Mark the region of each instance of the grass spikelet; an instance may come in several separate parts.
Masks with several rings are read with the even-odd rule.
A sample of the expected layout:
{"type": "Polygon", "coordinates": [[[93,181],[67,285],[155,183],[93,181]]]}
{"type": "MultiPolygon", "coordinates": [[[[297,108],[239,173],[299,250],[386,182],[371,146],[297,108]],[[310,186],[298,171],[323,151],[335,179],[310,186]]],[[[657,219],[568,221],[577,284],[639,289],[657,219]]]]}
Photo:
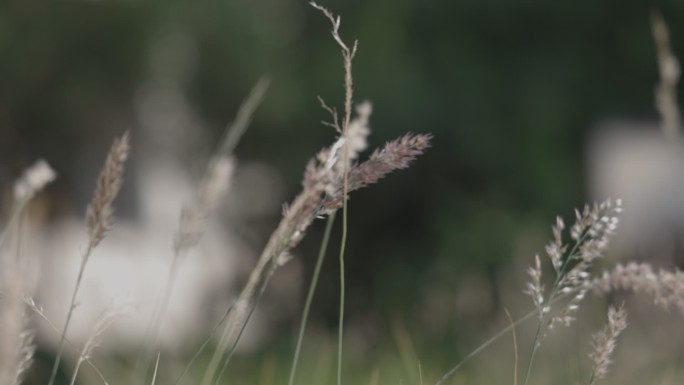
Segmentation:
{"type": "Polygon", "coordinates": [[[23,376],[33,363],[33,358],[35,350],[34,337],[34,333],[30,326],[30,319],[25,308],[22,303],[11,297],[5,297],[2,302],[2,314],[0,314],[0,341],[2,341],[0,348],[0,383],[11,385],[18,385],[22,383],[23,376]]]}
{"type": "Polygon", "coordinates": [[[204,227],[207,216],[216,207],[228,188],[235,167],[233,159],[227,156],[223,156],[219,155],[210,161],[207,169],[207,173],[201,183],[195,198],[190,204],[183,209],[180,222],[179,230],[174,243],[174,248],[176,253],[196,245],[204,232],[204,227]]]}
{"type": "Polygon", "coordinates": [[[66,320],[63,329],[48,385],[53,385],[56,377],[63,352],[66,336],[74,310],[78,293],[86,266],[94,249],[102,240],[113,223],[113,209],[112,204],[119,192],[123,181],[124,165],[130,148],[128,131],[122,137],[115,140],[107,155],[105,163],[100,172],[95,192],[86,212],[86,221],[89,237],[89,243],[82,257],[66,320]]]}
{"type": "Polygon", "coordinates": [[[663,270],[657,271],[648,263],[641,263],[631,262],[626,264],[619,264],[592,281],[591,286],[597,295],[602,295],[619,290],[631,290],[637,293],[645,294],[652,297],[655,304],[667,310],[672,307],[678,309],[684,315],[684,272],[663,270]]]}
{"type": "Polygon", "coordinates": [[[129,135],[127,131],[122,137],[115,140],[107,156],[104,167],[102,168],[97,181],[97,186],[86,213],[86,221],[89,232],[90,242],[95,248],[104,237],[106,232],[110,229],[113,223],[113,209],[112,204],[119,192],[123,182],[124,164],[128,156],[130,147],[129,142],[129,135]]]}
{"type": "Polygon", "coordinates": [[[612,354],[616,346],[618,337],[627,325],[626,319],[628,314],[622,305],[618,308],[610,307],[608,311],[608,323],[602,331],[593,336],[593,352],[589,355],[595,365],[589,380],[589,385],[594,385],[596,381],[605,378],[611,361],[612,354]]]}
{"type": "Polygon", "coordinates": [[[56,178],[56,174],[46,161],[39,159],[31,167],[24,171],[21,178],[15,182],[14,189],[14,197],[16,201],[23,202],[30,200],[38,191],[42,190],[45,186],[56,178]]]}
{"type": "Polygon", "coordinates": [[[531,281],[527,286],[526,293],[532,297],[538,313],[539,320],[523,385],[528,383],[535,357],[542,340],[546,335],[547,331],[553,328],[555,324],[561,323],[567,326],[572,322],[581,302],[584,298],[591,282],[591,276],[589,270],[597,258],[601,258],[617,228],[619,221],[618,216],[622,211],[621,200],[614,201],[608,199],[601,203],[596,203],[592,206],[586,205],[582,211],[576,210],[576,221],[570,229],[571,244],[564,244],[562,234],[565,227],[562,219],[557,218],[556,223],[552,228],[554,239],[546,248],[547,253],[556,274],[555,281],[545,298],[541,282],[541,268],[538,257],[535,258],[535,267],[529,270],[531,281]],[[559,314],[552,314],[551,307],[557,299],[572,293],[571,299],[560,310],[559,314]]]}
{"type": "Polygon", "coordinates": [[[0,235],[0,384],[19,385],[22,381],[24,375],[33,362],[33,357],[35,349],[34,340],[34,333],[30,326],[30,319],[27,306],[21,299],[27,289],[27,274],[30,270],[27,259],[22,259],[19,251],[11,252],[4,247],[6,242],[25,206],[35,195],[56,178],[56,173],[42,158],[24,171],[22,175],[14,184],[13,193],[14,200],[8,222],[0,235]]]}
{"type": "MultiPolygon", "coordinates": [[[[202,384],[206,385],[219,380],[216,376],[221,360],[231,345],[235,346],[258,301],[259,293],[263,292],[272,274],[289,259],[289,251],[298,245],[315,218],[334,214],[338,209],[343,208],[343,223],[342,246],[340,254],[341,282],[340,318],[343,317],[344,270],[343,259],[346,230],[346,197],[349,192],[375,182],[392,171],[407,167],[411,161],[428,147],[431,135],[407,135],[389,144],[382,150],[378,150],[353,174],[354,166],[350,162],[358,158],[359,154],[367,147],[366,138],[370,131],[368,124],[372,108],[369,102],[360,103],[356,110],[356,115],[352,121],[352,87],[351,64],[357,48],[356,42],[350,48],[339,35],[340,20],[326,9],[312,2],[312,6],[324,13],[333,25],[332,36],[342,51],[345,74],[345,91],[344,118],[339,120],[335,109],[328,106],[319,97],[322,107],[330,113],[333,121],[324,125],[333,127],[340,136],[331,146],[323,149],[306,166],[301,191],[289,205],[284,206],[283,217],[269,239],[227,319],[214,354],[203,377],[202,384]],[[353,185],[352,178],[357,178],[353,185]]],[[[338,383],[340,376],[338,363],[338,383]]]]}
{"type": "Polygon", "coordinates": [[[12,205],[10,216],[5,227],[0,234],[0,249],[4,245],[10,232],[25,206],[33,197],[36,193],[40,191],[48,184],[56,179],[57,174],[49,165],[46,161],[39,159],[30,167],[24,171],[22,175],[15,183],[13,187],[13,195],[14,201],[12,205]]]}
{"type": "Polygon", "coordinates": [[[80,354],[76,365],[72,375],[70,385],[74,385],[79,371],[82,364],[91,358],[94,350],[101,344],[101,338],[105,331],[111,327],[115,320],[122,316],[124,314],[122,309],[113,306],[106,309],[98,318],[95,325],[88,338],[80,354]]]}
{"type": "Polygon", "coordinates": [[[661,125],[665,137],[670,140],[678,140],[681,136],[681,116],[678,105],[677,96],[677,86],[681,73],[679,61],[672,51],[670,40],[670,36],[667,25],[659,12],[654,11],[651,16],[651,20],[652,32],[656,45],[658,65],[660,76],[660,81],[655,88],[655,103],[662,120],[661,125]]]}

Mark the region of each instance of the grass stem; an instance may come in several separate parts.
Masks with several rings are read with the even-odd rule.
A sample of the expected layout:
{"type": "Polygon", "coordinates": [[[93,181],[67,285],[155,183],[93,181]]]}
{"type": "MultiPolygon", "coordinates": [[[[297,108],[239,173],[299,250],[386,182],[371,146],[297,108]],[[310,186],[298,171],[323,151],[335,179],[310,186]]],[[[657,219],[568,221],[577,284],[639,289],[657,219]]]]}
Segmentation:
{"type": "MultiPolygon", "coordinates": [[[[512,330],[517,326],[530,319],[534,316],[538,315],[538,311],[535,309],[507,326],[491,337],[482,344],[472,351],[442,376],[434,385],[442,385],[459,369],[471,359],[483,351],[492,344],[512,330]]],[[[572,290],[571,292],[563,293],[557,296],[549,302],[549,305],[575,294],[572,290]]]]}
{"type": "Polygon", "coordinates": [[[330,236],[335,218],[335,212],[334,212],[328,216],[327,222],[313,274],[304,307],[296,346],[290,373],[288,384],[293,385],[302,345],[303,341],[303,337],[305,332],[311,305],[318,281],[323,262],[328,245],[330,236]]]}
{"type": "Polygon", "coordinates": [[[76,306],[76,299],[82,280],[85,268],[95,244],[91,241],[89,244],[87,249],[83,255],[76,282],[72,295],[66,320],[61,335],[54,363],[52,369],[50,379],[47,385],[53,385],[56,379],[56,378],[63,353],[66,336],[73,314],[73,312],[76,306]]]}
{"type": "MultiPolygon", "coordinates": [[[[340,295],[339,312],[338,335],[338,354],[337,377],[337,385],[341,385],[342,381],[343,337],[344,315],[345,295],[345,266],[344,255],[346,243],[347,231],[347,209],[346,198],[343,208],[343,220],[342,237],[339,256],[340,278],[340,295]]],[[[345,192],[345,199],[346,197],[346,190],[345,192]]]]}

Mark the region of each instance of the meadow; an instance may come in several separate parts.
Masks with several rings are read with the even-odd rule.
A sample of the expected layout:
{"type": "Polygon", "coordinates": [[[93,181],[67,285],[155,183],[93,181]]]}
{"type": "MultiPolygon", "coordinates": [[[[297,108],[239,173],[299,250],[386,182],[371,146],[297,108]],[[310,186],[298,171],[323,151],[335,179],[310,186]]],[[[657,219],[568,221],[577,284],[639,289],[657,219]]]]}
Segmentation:
{"type": "MultiPolygon", "coordinates": [[[[677,270],[676,259],[663,262],[612,258],[613,243],[631,203],[616,196],[585,204],[552,220],[547,242],[534,232],[520,244],[527,257],[515,260],[496,274],[497,286],[478,276],[463,280],[458,297],[439,298],[443,291],[426,286],[421,301],[405,311],[423,319],[420,324],[399,314],[379,314],[375,320],[347,317],[348,293],[355,291],[346,262],[364,257],[348,251],[350,215],[374,217],[374,212],[353,212],[357,189],[370,191],[392,174],[410,170],[441,141],[425,127],[400,135],[373,149],[369,142],[373,104],[356,98],[353,65],[360,43],[343,38],[341,18],[319,4],[310,4],[330,25],[332,42],[339,51],[343,78],[341,104],[338,108],[318,97],[330,143],[312,156],[304,167],[300,191],[283,203],[281,217],[260,250],[249,262],[248,274],[238,279],[239,289],[210,313],[200,333],[170,348],[166,327],[177,322],[172,308],[188,261],[205,251],[203,244],[213,233],[223,203],[241,179],[235,177],[241,161],[237,151],[271,86],[268,76],[261,78],[245,98],[198,176],[190,199],[175,211],[165,264],[157,270],[163,281],[149,297],[143,333],[132,338],[139,345],[131,351],[107,350],[107,333],[130,314],[142,309],[113,301],[93,321],[85,334],[73,335],[79,313],[86,312],[86,295],[94,290],[86,280],[104,242],[117,239],[117,198],[129,175],[128,162],[136,145],[136,131],[126,131],[115,137],[107,153],[79,228],[85,240],[73,253],[78,263],[70,281],[59,282],[69,290],[69,302],[58,320],[31,292],[36,274],[25,245],[37,198],[60,175],[45,160],[38,160],[14,181],[0,239],[2,255],[0,337],[0,383],[5,384],[231,384],[461,384],[484,383],[541,384],[596,384],[601,383],[674,384],[681,380],[680,313],[684,313],[684,274],[677,270]],[[252,327],[273,314],[259,311],[271,291],[283,290],[276,280],[303,256],[297,251],[306,237],[317,251],[303,261],[312,263],[297,285],[300,299],[277,298],[297,308],[288,330],[267,334],[266,340],[243,347],[252,327]],[[326,321],[311,320],[319,285],[335,286],[336,298],[324,298],[337,316],[326,321]],[[38,326],[53,337],[46,350],[37,351],[38,326]],[[449,313],[460,310],[457,324],[443,324],[449,313]]],[[[680,120],[676,97],[679,69],[664,20],[655,12],[652,21],[661,79],[655,88],[662,140],[680,154],[680,120]]],[[[400,298],[405,281],[388,285],[400,298]]],[[[255,327],[250,333],[262,333],[263,328],[255,327]]]]}

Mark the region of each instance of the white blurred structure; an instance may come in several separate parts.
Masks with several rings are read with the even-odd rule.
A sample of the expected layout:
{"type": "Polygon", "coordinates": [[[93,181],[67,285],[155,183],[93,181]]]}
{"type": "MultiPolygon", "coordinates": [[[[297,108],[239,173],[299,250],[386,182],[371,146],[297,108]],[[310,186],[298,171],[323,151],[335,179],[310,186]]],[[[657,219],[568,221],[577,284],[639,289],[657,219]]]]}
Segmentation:
{"type": "MultiPolygon", "coordinates": [[[[124,307],[126,315],[114,323],[108,334],[115,337],[107,340],[109,348],[129,348],[139,344],[142,340],[156,302],[160,299],[166,284],[173,255],[172,240],[178,227],[180,208],[191,196],[192,183],[169,170],[159,170],[144,174],[140,186],[140,206],[143,210],[139,221],[118,221],[99,247],[95,249],[87,265],[68,336],[74,342],[83,342],[89,335],[97,319],[110,306],[124,307]]],[[[163,323],[160,332],[160,342],[163,349],[176,349],[202,332],[211,315],[208,299],[220,292],[227,292],[230,282],[234,281],[236,258],[250,257],[253,253],[219,223],[215,221],[209,223],[205,236],[200,245],[182,258],[167,314],[167,322],[163,323]]],[[[36,237],[42,264],[37,297],[49,319],[61,328],[65,319],[83,251],[87,244],[87,234],[82,218],[69,218],[55,224],[36,237]]],[[[53,331],[44,329],[41,334],[44,340],[57,343],[60,336],[53,331]]]]}
{"type": "Polygon", "coordinates": [[[684,237],[684,146],[679,142],[667,141],[657,123],[641,124],[633,122],[613,122],[602,126],[591,140],[588,153],[588,170],[590,194],[594,200],[601,201],[607,197],[623,199],[624,208],[614,250],[619,255],[667,259],[666,264],[671,264],[677,248],[681,248],[684,237]]]}
{"type": "MultiPolygon", "coordinates": [[[[137,100],[139,126],[131,132],[133,152],[138,155],[127,166],[124,189],[134,185],[137,214],[134,218],[118,218],[112,230],[94,251],[87,265],[67,338],[81,347],[92,331],[98,318],[111,306],[119,307],[126,313],[106,333],[101,349],[125,351],[137,350],[143,342],[155,305],[165,290],[173,255],[173,240],[178,230],[182,207],[193,198],[202,177],[188,171],[193,165],[181,164],[184,156],[206,141],[202,122],[194,113],[183,92],[183,86],[192,73],[196,48],[191,38],[177,29],[160,32],[158,40],[150,49],[150,77],[140,88],[137,100]]],[[[253,265],[260,250],[251,248],[220,217],[230,215],[234,221],[278,214],[284,197],[279,179],[270,168],[259,164],[242,164],[238,158],[238,167],[229,192],[218,213],[212,214],[200,243],[182,258],[166,315],[159,331],[160,348],[168,352],[186,348],[206,337],[232,299],[236,278],[253,265]]],[[[32,254],[38,255],[41,263],[36,298],[49,320],[62,331],[87,238],[83,214],[73,218],[66,218],[50,227],[41,229],[39,234],[30,234],[32,254]]],[[[60,334],[41,321],[40,341],[55,345],[59,342],[60,334]]],[[[94,189],[95,180],[83,181],[94,189]]],[[[101,159],[92,162],[104,162],[106,154],[102,152],[101,159]]],[[[124,203],[115,200],[114,207],[124,203]]]]}

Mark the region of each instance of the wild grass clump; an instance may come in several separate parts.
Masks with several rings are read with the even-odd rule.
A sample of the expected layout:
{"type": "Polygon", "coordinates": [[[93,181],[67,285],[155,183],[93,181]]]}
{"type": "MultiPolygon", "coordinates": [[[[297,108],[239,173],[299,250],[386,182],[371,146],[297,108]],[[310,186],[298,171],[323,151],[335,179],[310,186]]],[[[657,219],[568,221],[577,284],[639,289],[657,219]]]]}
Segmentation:
{"type": "MultiPolygon", "coordinates": [[[[340,35],[340,18],[316,3],[310,3],[332,23],[333,40],[341,51],[344,71],[344,103],[341,116],[320,97],[321,107],[331,115],[325,126],[333,129],[336,136],[330,145],[319,151],[306,165],[300,193],[283,207],[282,218],[268,240],[239,295],[233,302],[225,304],[224,315],[175,380],[175,384],[185,383],[191,368],[203,351],[210,349],[208,363],[197,382],[204,385],[218,384],[231,376],[227,366],[270,280],[277,270],[293,258],[291,252],[302,240],[316,219],[323,218],[327,223],[303,310],[289,370],[288,384],[297,384],[297,372],[310,309],[337,212],[342,210],[342,233],[339,255],[340,286],[336,380],[338,385],[343,383],[343,342],[345,299],[345,248],[347,237],[347,207],[350,193],[378,182],[392,172],[406,168],[429,148],[433,139],[430,134],[406,134],[374,150],[365,161],[361,155],[367,150],[372,104],[366,101],[354,104],[352,65],[359,42],[348,45],[340,35]]],[[[618,228],[622,201],[608,199],[575,211],[574,223],[568,228],[560,216],[551,228],[552,238],[545,248],[546,257],[535,256],[524,293],[531,298],[533,310],[516,321],[510,316],[510,325],[476,348],[445,373],[432,379],[425,378],[420,361],[416,363],[420,383],[444,384],[473,357],[524,322],[536,319],[536,331],[522,357],[526,365],[522,384],[527,385],[533,377],[536,359],[547,335],[561,326],[571,327],[588,293],[604,297],[618,290],[630,290],[651,296],[656,304],[665,308],[675,307],[684,313],[684,272],[657,270],[647,263],[628,263],[606,268],[607,262],[603,259],[618,228]]],[[[179,210],[180,219],[173,243],[169,245],[170,259],[166,288],[154,308],[132,378],[133,383],[154,384],[158,378],[159,362],[165,360],[158,350],[159,327],[164,320],[180,262],[188,250],[200,244],[205,228],[205,224],[229,189],[233,172],[238,162],[233,152],[268,88],[268,80],[263,78],[255,87],[240,109],[209,162],[193,199],[179,210]]],[[[23,279],[27,274],[25,262],[8,241],[18,232],[17,219],[30,199],[55,178],[57,174],[43,161],[39,161],[15,183],[14,204],[0,237],[0,307],[0,384],[19,384],[32,362],[35,346],[28,316],[30,311],[51,324],[36,301],[27,296],[29,289],[23,279]]],[[[69,381],[73,385],[83,364],[93,367],[106,385],[106,380],[90,360],[104,333],[122,313],[121,307],[113,306],[102,314],[83,347],[76,347],[67,337],[72,317],[77,308],[80,285],[92,254],[114,224],[114,203],[124,181],[124,168],[130,149],[130,134],[126,133],[114,141],[107,156],[85,216],[88,243],[82,256],[64,326],[51,326],[60,337],[48,384],[55,384],[65,348],[73,350],[78,357],[69,381]]],[[[587,340],[592,349],[585,383],[592,385],[606,377],[621,334],[627,326],[627,309],[622,304],[608,307],[606,326],[587,340]]],[[[672,94],[673,75],[669,73],[663,79],[657,99],[665,120],[665,131],[670,132],[679,120],[672,94]]],[[[660,51],[667,48],[667,34],[658,18],[654,18],[654,30],[660,51]]],[[[526,344],[514,334],[515,364],[512,383],[518,384],[518,346],[526,344]]],[[[659,56],[663,70],[671,71],[672,57],[670,50],[659,56]]],[[[397,333],[405,346],[411,345],[406,334],[397,333]]],[[[371,383],[379,383],[379,373],[371,375],[371,383]]]]}
{"type": "Polygon", "coordinates": [[[21,177],[15,182],[13,190],[13,203],[5,227],[0,235],[0,383],[13,385],[22,383],[23,378],[33,362],[35,349],[34,338],[35,333],[30,324],[30,309],[25,305],[23,298],[30,289],[31,267],[25,259],[20,258],[18,244],[13,244],[11,237],[19,232],[18,221],[22,211],[31,199],[56,178],[56,173],[42,158],[25,171],[21,177]]]}

